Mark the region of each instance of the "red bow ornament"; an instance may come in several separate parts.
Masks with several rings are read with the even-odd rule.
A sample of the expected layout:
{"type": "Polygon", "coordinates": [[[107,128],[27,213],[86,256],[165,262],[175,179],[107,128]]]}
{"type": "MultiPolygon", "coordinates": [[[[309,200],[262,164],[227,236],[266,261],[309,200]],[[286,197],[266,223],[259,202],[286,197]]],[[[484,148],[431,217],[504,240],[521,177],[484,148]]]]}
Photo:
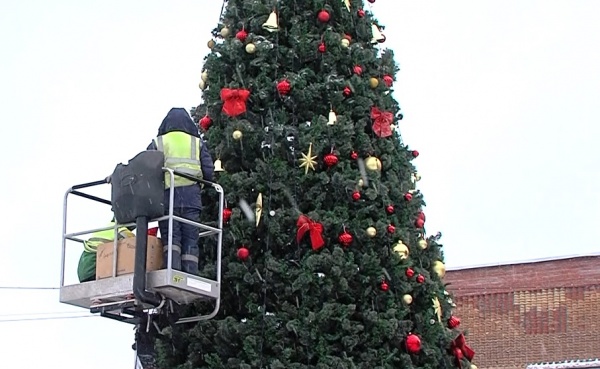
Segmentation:
{"type": "Polygon", "coordinates": [[[371,107],[371,118],[373,122],[372,128],[374,133],[378,136],[382,138],[388,137],[392,135],[391,125],[393,121],[393,114],[390,112],[381,111],[376,107],[371,107]]]}
{"type": "Polygon", "coordinates": [[[451,348],[452,353],[456,359],[458,367],[462,369],[461,359],[466,358],[471,362],[475,354],[475,353],[470,347],[466,345],[466,339],[462,333],[454,339],[451,344],[451,348]]]}
{"type": "Polygon", "coordinates": [[[308,217],[304,215],[300,215],[298,219],[297,224],[298,229],[296,238],[297,242],[300,242],[304,235],[309,232],[312,247],[315,251],[323,247],[325,243],[322,237],[323,228],[322,224],[319,223],[312,220],[308,217]]]}
{"type": "Polygon", "coordinates": [[[246,112],[246,102],[250,95],[250,91],[245,89],[235,89],[223,88],[220,93],[221,99],[223,103],[222,111],[226,114],[231,117],[237,116],[246,112]]]}

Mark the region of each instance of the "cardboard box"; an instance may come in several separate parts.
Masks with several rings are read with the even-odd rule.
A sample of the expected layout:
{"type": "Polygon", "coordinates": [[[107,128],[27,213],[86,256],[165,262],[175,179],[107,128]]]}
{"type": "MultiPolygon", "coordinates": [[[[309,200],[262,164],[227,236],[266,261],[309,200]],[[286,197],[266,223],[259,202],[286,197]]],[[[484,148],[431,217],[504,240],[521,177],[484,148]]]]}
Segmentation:
{"type": "MultiPolygon", "coordinates": [[[[117,267],[116,276],[134,273],[135,247],[136,237],[129,237],[119,241],[117,248],[117,267]]],[[[98,246],[97,252],[96,273],[96,280],[111,277],[112,273],[114,248],[114,243],[110,242],[98,246]]],[[[163,246],[161,240],[153,236],[148,236],[146,267],[147,271],[154,271],[162,268],[163,256],[163,246]]]]}

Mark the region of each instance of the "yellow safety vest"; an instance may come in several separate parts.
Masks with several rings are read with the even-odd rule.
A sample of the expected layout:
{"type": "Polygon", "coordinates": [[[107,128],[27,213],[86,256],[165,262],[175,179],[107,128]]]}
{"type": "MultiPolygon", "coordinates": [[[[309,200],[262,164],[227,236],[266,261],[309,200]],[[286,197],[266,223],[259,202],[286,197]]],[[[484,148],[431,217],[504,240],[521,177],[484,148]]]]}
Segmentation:
{"type": "MultiPolygon", "coordinates": [[[[84,242],[84,251],[91,253],[96,253],[99,245],[110,242],[113,242],[114,238],[114,228],[108,230],[100,231],[93,233],[91,238],[84,242]]],[[[130,237],[136,237],[130,230],[125,227],[120,227],[118,230],[118,240],[130,237]]],[[[114,222],[109,225],[114,226],[114,222]]]]}
{"type": "MultiPolygon", "coordinates": [[[[202,178],[200,159],[200,154],[202,143],[200,139],[184,132],[174,131],[157,137],[154,141],[158,151],[162,151],[165,156],[165,167],[182,172],[183,173],[202,178]]],[[[186,186],[196,183],[185,178],[175,175],[175,187],[186,186]]],[[[165,174],[165,184],[166,188],[171,188],[170,175],[167,171],[165,174]]]]}

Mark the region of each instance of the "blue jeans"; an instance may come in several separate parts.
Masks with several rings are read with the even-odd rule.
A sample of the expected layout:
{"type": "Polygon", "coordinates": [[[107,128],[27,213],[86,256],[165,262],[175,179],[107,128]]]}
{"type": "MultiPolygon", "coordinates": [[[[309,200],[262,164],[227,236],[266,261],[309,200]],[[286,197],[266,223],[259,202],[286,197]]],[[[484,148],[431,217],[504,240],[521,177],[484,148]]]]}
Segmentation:
{"type": "MultiPolygon", "coordinates": [[[[173,220],[172,251],[173,249],[172,262],[172,269],[179,270],[194,275],[198,275],[199,249],[198,245],[200,229],[194,226],[173,220]]],[[[199,223],[200,215],[200,210],[196,208],[182,208],[176,207],[174,210],[174,215],[199,223]]],[[[168,254],[168,220],[159,221],[159,227],[163,244],[164,259],[163,262],[163,268],[167,268],[168,254]]]]}

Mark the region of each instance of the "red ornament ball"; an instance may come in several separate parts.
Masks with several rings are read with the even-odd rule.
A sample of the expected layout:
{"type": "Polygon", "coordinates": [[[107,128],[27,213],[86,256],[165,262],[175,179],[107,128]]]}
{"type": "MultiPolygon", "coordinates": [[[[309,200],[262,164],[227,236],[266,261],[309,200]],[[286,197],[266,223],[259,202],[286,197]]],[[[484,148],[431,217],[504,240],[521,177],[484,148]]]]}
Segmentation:
{"type": "Polygon", "coordinates": [[[229,222],[230,219],[232,214],[232,210],[228,208],[224,208],[226,209],[223,209],[223,222],[225,223],[229,222]]]}
{"type": "Polygon", "coordinates": [[[419,156],[419,152],[417,150],[413,150],[411,153],[414,158],[418,157],[419,156]]]}
{"type": "Polygon", "coordinates": [[[321,42],[318,47],[318,51],[321,53],[325,53],[326,51],[326,47],[324,43],[322,42],[321,42]]]}
{"type": "Polygon", "coordinates": [[[392,214],[393,214],[395,210],[394,206],[390,204],[386,208],[386,212],[391,215],[392,214]]]}
{"type": "Polygon", "coordinates": [[[424,283],[425,281],[425,277],[423,275],[419,274],[417,277],[417,279],[416,279],[418,283],[424,283]]]}
{"type": "Polygon", "coordinates": [[[338,163],[338,158],[335,154],[331,153],[330,153],[324,156],[324,162],[326,166],[330,167],[338,163]]]}
{"type": "Polygon", "coordinates": [[[388,233],[394,233],[396,229],[394,225],[391,224],[387,226],[387,229],[388,233]]]}
{"type": "Polygon", "coordinates": [[[415,220],[415,227],[418,228],[423,228],[424,226],[425,221],[424,220],[419,218],[415,220]]]}
{"type": "Polygon", "coordinates": [[[416,335],[415,335],[411,333],[407,336],[406,341],[406,348],[408,353],[413,354],[417,354],[420,352],[421,348],[421,342],[420,338],[416,335]]]}
{"type": "Polygon", "coordinates": [[[351,159],[355,160],[358,159],[358,153],[356,151],[352,151],[351,154],[351,159]]]}
{"type": "Polygon", "coordinates": [[[329,21],[330,19],[330,13],[325,10],[321,10],[318,14],[318,20],[323,23],[325,23],[329,21]]]}
{"type": "Polygon", "coordinates": [[[355,74],[360,76],[362,74],[363,70],[361,66],[357,65],[353,67],[353,71],[354,73],[355,74]]]}
{"type": "Polygon", "coordinates": [[[243,29],[236,33],[236,38],[242,42],[244,42],[246,39],[248,35],[248,33],[243,29]]]}
{"type": "Polygon", "coordinates": [[[418,213],[417,216],[418,219],[422,219],[424,221],[426,220],[425,215],[422,211],[418,213]]]}
{"type": "Polygon", "coordinates": [[[287,79],[284,79],[279,82],[278,82],[276,87],[278,92],[282,95],[286,95],[290,92],[291,88],[291,84],[290,83],[287,79]]]}
{"type": "Polygon", "coordinates": [[[249,250],[244,246],[243,246],[239,248],[237,252],[237,256],[240,260],[245,261],[249,256],[249,250]]]}
{"type": "Polygon", "coordinates": [[[212,119],[207,115],[204,116],[204,117],[200,119],[199,124],[205,131],[209,129],[209,128],[212,124],[212,119]]]}
{"type": "Polygon", "coordinates": [[[351,89],[347,86],[346,86],[343,91],[343,95],[347,97],[349,97],[352,93],[351,89]]]}
{"type": "Polygon", "coordinates": [[[407,201],[411,201],[413,197],[411,193],[407,193],[404,195],[404,199],[407,201]]]}
{"type": "Polygon", "coordinates": [[[385,84],[388,88],[392,86],[393,84],[393,77],[389,75],[384,75],[383,78],[383,80],[385,84]]]}
{"type": "Polygon", "coordinates": [[[411,268],[407,268],[407,269],[405,273],[408,278],[412,278],[413,277],[415,273],[413,269],[411,268]]]}
{"type": "Polygon", "coordinates": [[[352,41],[352,39],[351,35],[350,35],[346,33],[347,34],[344,34],[343,38],[349,40],[347,41],[352,41]]]}
{"type": "Polygon", "coordinates": [[[349,233],[346,231],[343,232],[343,233],[339,235],[338,240],[344,247],[346,247],[350,246],[353,240],[353,236],[349,233]]]}
{"type": "Polygon", "coordinates": [[[359,18],[363,18],[365,15],[365,11],[363,9],[359,9],[357,12],[357,14],[359,18]]]}
{"type": "Polygon", "coordinates": [[[459,318],[455,316],[451,316],[448,320],[448,327],[452,329],[457,328],[460,324],[460,320],[459,318]]]}
{"type": "Polygon", "coordinates": [[[361,195],[359,191],[354,191],[352,195],[353,200],[358,201],[361,197],[361,195]]]}
{"type": "Polygon", "coordinates": [[[386,281],[382,281],[380,285],[381,290],[384,291],[388,291],[389,289],[389,285],[386,281]]]}

